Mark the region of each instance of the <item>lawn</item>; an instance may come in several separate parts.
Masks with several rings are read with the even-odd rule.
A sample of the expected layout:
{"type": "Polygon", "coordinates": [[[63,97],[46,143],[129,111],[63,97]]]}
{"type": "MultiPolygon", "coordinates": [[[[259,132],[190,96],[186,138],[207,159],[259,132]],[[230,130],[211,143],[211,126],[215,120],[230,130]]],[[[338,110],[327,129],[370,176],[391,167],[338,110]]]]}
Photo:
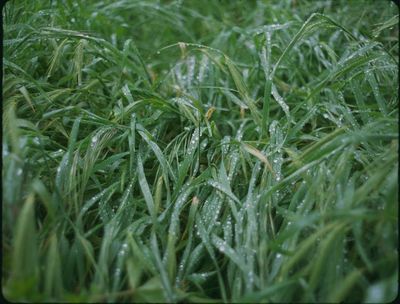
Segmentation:
{"type": "Polygon", "coordinates": [[[4,298],[14,302],[166,302],[182,303],[385,302],[393,300],[398,294],[398,174],[399,10],[392,1],[343,0],[203,1],[198,0],[40,1],[11,0],[3,7],[2,200],[2,290],[4,298]]]}

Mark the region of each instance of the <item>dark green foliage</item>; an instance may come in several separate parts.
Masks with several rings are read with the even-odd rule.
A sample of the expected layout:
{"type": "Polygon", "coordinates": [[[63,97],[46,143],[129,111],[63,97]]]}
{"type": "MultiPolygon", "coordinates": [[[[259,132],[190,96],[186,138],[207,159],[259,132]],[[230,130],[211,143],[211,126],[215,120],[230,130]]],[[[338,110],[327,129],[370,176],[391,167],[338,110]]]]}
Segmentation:
{"type": "Polygon", "coordinates": [[[388,302],[398,294],[398,10],[390,1],[198,1],[126,1],[33,1],[11,0],[4,6],[3,111],[3,181],[2,290],[7,299],[18,302],[308,302],[388,302]]]}

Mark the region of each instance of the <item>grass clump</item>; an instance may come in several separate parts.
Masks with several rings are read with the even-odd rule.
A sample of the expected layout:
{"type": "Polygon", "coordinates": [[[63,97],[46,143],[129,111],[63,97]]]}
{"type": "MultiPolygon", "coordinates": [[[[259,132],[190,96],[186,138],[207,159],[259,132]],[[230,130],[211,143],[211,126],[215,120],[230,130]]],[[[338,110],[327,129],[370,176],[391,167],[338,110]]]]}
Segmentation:
{"type": "Polygon", "coordinates": [[[2,286],[5,297],[11,301],[174,302],[387,302],[397,295],[398,260],[398,8],[386,1],[194,1],[31,1],[13,0],[4,5],[3,112],[3,163],[2,286]]]}

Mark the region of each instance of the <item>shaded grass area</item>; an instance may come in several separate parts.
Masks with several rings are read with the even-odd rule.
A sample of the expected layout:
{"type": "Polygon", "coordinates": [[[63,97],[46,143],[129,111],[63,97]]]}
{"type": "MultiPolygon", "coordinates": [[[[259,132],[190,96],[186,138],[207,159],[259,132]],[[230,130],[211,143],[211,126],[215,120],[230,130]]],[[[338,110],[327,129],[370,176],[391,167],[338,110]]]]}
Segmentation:
{"type": "Polygon", "coordinates": [[[75,1],[30,1],[12,0],[3,7],[4,32],[3,85],[3,129],[2,290],[6,298],[13,301],[168,302],[389,302],[397,296],[398,260],[398,9],[388,1],[75,1]]]}

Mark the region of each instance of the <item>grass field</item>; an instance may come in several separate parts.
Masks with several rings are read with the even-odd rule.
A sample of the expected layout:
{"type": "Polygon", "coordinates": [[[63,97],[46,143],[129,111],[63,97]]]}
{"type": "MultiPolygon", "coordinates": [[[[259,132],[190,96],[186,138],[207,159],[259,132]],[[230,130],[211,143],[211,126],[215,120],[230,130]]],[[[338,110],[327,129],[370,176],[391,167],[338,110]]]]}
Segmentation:
{"type": "Polygon", "coordinates": [[[398,294],[398,113],[399,9],[390,1],[310,1],[302,0],[246,1],[187,0],[167,1],[124,0],[116,1],[33,1],[11,0],[3,7],[4,37],[3,43],[2,236],[2,293],[9,300],[16,302],[189,302],[201,303],[252,302],[388,302],[398,294]]]}

